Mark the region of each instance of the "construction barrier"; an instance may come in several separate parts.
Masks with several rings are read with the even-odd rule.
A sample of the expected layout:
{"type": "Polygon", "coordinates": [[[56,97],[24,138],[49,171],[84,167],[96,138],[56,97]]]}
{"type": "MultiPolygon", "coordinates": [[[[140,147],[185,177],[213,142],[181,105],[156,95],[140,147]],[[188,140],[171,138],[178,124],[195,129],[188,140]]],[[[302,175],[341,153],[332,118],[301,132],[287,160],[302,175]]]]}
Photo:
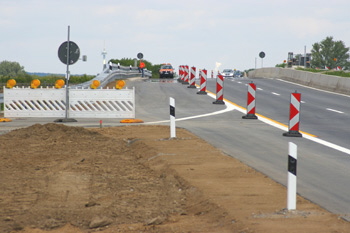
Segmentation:
{"type": "Polygon", "coordinates": [[[204,70],[200,70],[199,74],[200,84],[200,91],[196,93],[198,94],[205,94],[205,95],[207,94],[206,90],[207,80],[207,70],[203,69],[204,70]]]}
{"type": "MultiPolygon", "coordinates": [[[[129,89],[118,90],[114,89],[73,89],[69,88],[69,107],[68,111],[69,117],[78,118],[135,118],[135,89],[129,89]]],[[[34,89],[30,88],[4,88],[4,116],[7,117],[65,117],[66,109],[66,88],[38,88],[34,89]]]]}
{"type": "Polygon", "coordinates": [[[188,88],[196,88],[195,84],[196,68],[197,67],[191,67],[190,77],[189,84],[188,88]]]}
{"type": "Polygon", "coordinates": [[[256,105],[255,97],[256,91],[256,85],[252,82],[248,84],[247,99],[247,115],[241,117],[244,119],[257,119],[257,116],[255,115],[256,105]]]}
{"type": "Polygon", "coordinates": [[[224,99],[223,94],[224,77],[220,74],[218,74],[216,80],[216,101],[213,102],[213,104],[225,104],[223,100],[224,99]]]}
{"type": "Polygon", "coordinates": [[[190,66],[186,65],[184,67],[184,82],[183,80],[182,84],[189,84],[189,67],[190,66]]]}
{"type": "Polygon", "coordinates": [[[179,75],[178,82],[183,82],[184,78],[184,76],[183,65],[180,65],[179,68],[179,75]]]}
{"type": "Polygon", "coordinates": [[[298,137],[302,137],[302,135],[303,134],[299,133],[300,117],[300,107],[301,97],[301,93],[298,93],[296,92],[291,94],[290,108],[289,125],[289,131],[285,133],[283,133],[283,136],[298,137]]]}

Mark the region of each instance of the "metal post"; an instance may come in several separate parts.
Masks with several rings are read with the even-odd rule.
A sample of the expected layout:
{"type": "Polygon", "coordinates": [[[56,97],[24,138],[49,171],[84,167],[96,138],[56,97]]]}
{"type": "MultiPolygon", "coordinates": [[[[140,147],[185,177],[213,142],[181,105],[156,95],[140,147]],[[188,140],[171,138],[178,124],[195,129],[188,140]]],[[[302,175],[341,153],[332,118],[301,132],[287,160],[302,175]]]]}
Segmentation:
{"type": "Polygon", "coordinates": [[[67,47],[67,57],[66,74],[66,105],[65,118],[68,119],[69,101],[69,81],[70,77],[69,68],[69,61],[70,43],[70,26],[68,26],[68,30],[67,47]]]}

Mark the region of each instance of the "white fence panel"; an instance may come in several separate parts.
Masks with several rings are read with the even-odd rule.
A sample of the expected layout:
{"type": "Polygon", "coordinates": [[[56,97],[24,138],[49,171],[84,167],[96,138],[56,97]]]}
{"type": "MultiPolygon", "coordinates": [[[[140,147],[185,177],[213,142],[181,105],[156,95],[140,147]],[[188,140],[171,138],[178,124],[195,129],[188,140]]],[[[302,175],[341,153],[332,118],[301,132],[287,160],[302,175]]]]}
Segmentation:
{"type": "MultiPolygon", "coordinates": [[[[68,117],[73,118],[135,118],[135,89],[129,89],[117,90],[115,89],[69,89],[69,98],[70,108],[68,113],[68,117]]],[[[5,117],[55,117],[60,118],[65,117],[66,105],[66,89],[44,88],[37,89],[25,88],[14,88],[10,89],[4,88],[4,113],[5,117]]]]}

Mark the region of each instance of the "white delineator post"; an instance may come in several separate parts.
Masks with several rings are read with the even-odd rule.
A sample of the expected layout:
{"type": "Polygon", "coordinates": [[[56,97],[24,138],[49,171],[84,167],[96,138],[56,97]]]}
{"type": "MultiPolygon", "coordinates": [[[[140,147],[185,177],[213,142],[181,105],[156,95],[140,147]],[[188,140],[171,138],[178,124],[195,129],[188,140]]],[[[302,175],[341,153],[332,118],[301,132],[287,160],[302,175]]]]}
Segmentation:
{"type": "Polygon", "coordinates": [[[175,99],[171,97],[170,98],[170,138],[176,138],[176,134],[175,117],[175,99]]]}
{"type": "Polygon", "coordinates": [[[296,208],[296,204],[297,184],[297,145],[291,142],[289,142],[288,157],[288,172],[287,193],[287,209],[290,210],[295,210],[296,208]]]}

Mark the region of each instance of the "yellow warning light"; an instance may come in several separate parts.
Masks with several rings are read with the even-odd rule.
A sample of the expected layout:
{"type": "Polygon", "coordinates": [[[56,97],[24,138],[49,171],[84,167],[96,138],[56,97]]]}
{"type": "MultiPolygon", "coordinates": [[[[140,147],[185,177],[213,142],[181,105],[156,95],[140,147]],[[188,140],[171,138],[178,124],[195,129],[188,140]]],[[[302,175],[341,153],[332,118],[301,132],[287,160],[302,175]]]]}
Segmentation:
{"type": "Polygon", "coordinates": [[[38,88],[40,85],[41,84],[39,79],[35,79],[31,81],[31,86],[30,87],[34,89],[38,88]]]}
{"type": "Polygon", "coordinates": [[[93,80],[92,84],[90,86],[91,89],[95,89],[99,87],[100,85],[100,81],[98,80],[93,80]]]}
{"type": "Polygon", "coordinates": [[[117,80],[116,84],[115,88],[116,86],[116,89],[122,89],[125,85],[126,84],[124,80],[117,80]]]}
{"type": "Polygon", "coordinates": [[[6,87],[8,88],[12,88],[16,85],[16,81],[13,79],[9,79],[7,82],[6,87]]]}
{"type": "Polygon", "coordinates": [[[55,88],[59,89],[63,87],[65,85],[65,81],[63,79],[59,79],[57,80],[56,80],[55,84],[55,88]]]}

